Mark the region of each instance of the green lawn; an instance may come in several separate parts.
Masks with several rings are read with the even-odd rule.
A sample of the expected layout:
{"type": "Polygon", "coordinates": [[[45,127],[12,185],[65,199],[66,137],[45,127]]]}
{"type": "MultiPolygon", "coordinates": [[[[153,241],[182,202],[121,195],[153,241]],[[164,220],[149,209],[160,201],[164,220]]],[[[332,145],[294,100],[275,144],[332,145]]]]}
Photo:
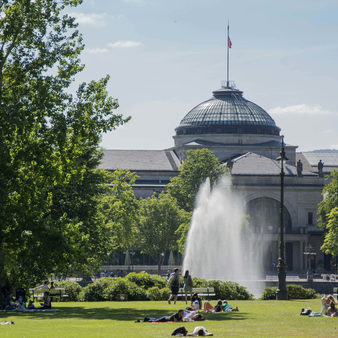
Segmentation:
{"type": "Polygon", "coordinates": [[[203,322],[187,323],[135,323],[134,320],[149,316],[157,317],[172,313],[185,306],[184,302],[179,302],[175,305],[162,302],[99,302],[53,303],[54,307],[60,310],[55,312],[11,313],[0,312],[0,321],[7,320],[15,321],[14,325],[0,326],[0,337],[149,337],[169,337],[172,331],[176,328],[183,325],[191,332],[195,326],[203,325],[217,337],[231,336],[246,337],[276,337],[280,336],[289,337],[295,336],[302,337],[338,337],[338,318],[310,317],[299,315],[301,309],[310,305],[313,311],[320,311],[320,300],[266,301],[259,301],[231,301],[231,305],[238,305],[241,312],[213,314],[204,315],[207,320],[203,322]]]}

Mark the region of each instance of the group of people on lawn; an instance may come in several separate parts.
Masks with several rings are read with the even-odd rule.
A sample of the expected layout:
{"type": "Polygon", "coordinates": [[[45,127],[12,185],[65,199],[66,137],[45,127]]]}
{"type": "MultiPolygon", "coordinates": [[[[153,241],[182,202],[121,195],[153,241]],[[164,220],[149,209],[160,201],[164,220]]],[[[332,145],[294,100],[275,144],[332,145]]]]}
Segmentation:
{"type": "MultiPolygon", "coordinates": [[[[9,311],[14,310],[19,311],[23,311],[36,309],[34,302],[30,299],[26,307],[27,299],[26,294],[23,289],[18,289],[15,293],[11,293],[7,298],[6,307],[5,309],[9,311]]],[[[46,289],[43,294],[43,303],[40,303],[40,307],[37,309],[51,309],[51,305],[52,299],[50,296],[50,290],[55,288],[52,280],[48,286],[48,281],[44,281],[42,285],[38,286],[37,289],[46,289]]]]}
{"type": "MultiPolygon", "coordinates": [[[[186,270],[183,278],[184,282],[183,288],[185,296],[185,301],[187,305],[188,294],[190,294],[191,310],[202,310],[202,302],[200,296],[199,298],[197,293],[193,294],[193,281],[191,276],[188,270],[186,270]]],[[[173,299],[174,304],[176,304],[178,294],[180,287],[180,277],[179,270],[180,269],[176,268],[173,273],[168,276],[168,284],[171,290],[171,293],[168,301],[169,305],[173,299]]],[[[214,308],[209,302],[205,302],[203,310],[206,312],[218,312],[239,311],[237,307],[233,308],[226,300],[219,300],[214,308]]]]}
{"type": "MultiPolygon", "coordinates": [[[[187,304],[187,299],[189,293],[190,295],[191,305],[186,307],[186,309],[181,309],[177,312],[169,316],[163,316],[159,318],[145,317],[143,321],[146,322],[182,322],[203,320],[204,319],[200,312],[220,312],[239,311],[238,307],[233,307],[225,300],[218,300],[217,304],[213,307],[208,301],[205,302],[202,310],[202,301],[197,293],[192,294],[193,286],[193,282],[188,270],[184,273],[184,284],[185,300],[187,304]]],[[[179,269],[175,269],[173,273],[169,275],[168,280],[168,284],[171,290],[171,294],[168,300],[168,302],[170,305],[172,300],[176,304],[178,294],[180,286],[180,280],[179,269]]]]}

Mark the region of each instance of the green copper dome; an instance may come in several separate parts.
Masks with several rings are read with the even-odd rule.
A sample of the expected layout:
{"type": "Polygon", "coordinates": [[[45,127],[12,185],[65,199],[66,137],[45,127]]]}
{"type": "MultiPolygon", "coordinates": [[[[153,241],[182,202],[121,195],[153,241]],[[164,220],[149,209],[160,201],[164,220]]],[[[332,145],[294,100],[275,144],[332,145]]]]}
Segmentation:
{"type": "Polygon", "coordinates": [[[213,92],[213,97],[210,99],[201,103],[192,109],[182,120],[176,130],[176,135],[205,134],[225,133],[238,134],[252,134],[279,135],[280,129],[268,113],[263,109],[254,103],[245,99],[242,95],[242,91],[228,87],[222,88],[213,92]]]}

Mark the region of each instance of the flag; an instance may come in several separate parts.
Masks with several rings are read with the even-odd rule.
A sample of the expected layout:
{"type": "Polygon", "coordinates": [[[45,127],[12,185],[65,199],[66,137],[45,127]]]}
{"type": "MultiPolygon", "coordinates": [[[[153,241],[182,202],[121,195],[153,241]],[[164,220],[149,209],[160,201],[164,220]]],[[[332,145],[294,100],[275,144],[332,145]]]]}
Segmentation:
{"type": "Polygon", "coordinates": [[[228,35],[228,47],[231,48],[232,47],[232,43],[230,38],[228,35]]]}

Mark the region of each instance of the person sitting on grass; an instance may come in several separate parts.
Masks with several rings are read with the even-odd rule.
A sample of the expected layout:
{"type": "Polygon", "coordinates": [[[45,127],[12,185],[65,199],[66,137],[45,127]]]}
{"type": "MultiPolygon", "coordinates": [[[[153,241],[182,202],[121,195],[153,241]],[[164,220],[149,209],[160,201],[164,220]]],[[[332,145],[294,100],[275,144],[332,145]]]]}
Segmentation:
{"type": "Polygon", "coordinates": [[[41,307],[40,309],[51,309],[51,297],[49,296],[49,292],[45,291],[44,294],[43,299],[44,303],[40,303],[41,307]]]}
{"type": "Polygon", "coordinates": [[[183,320],[184,310],[182,309],[170,316],[163,316],[159,318],[147,317],[144,318],[143,322],[182,322],[183,320]]]}
{"type": "Polygon", "coordinates": [[[197,293],[194,293],[191,299],[191,307],[195,310],[201,310],[202,308],[202,301],[200,297],[199,297],[197,293]]]}
{"type": "Polygon", "coordinates": [[[327,316],[332,317],[338,317],[338,308],[337,310],[336,305],[334,301],[331,301],[330,305],[327,312],[327,316]]]}
{"type": "Polygon", "coordinates": [[[14,298],[14,293],[11,293],[8,297],[7,295],[6,304],[5,310],[9,311],[14,310],[16,310],[16,304],[14,298]]]}
{"type": "Polygon", "coordinates": [[[336,305],[338,305],[338,303],[334,296],[329,294],[330,295],[324,295],[321,299],[322,303],[322,307],[321,312],[326,315],[330,306],[331,302],[332,302],[336,305]]]}

